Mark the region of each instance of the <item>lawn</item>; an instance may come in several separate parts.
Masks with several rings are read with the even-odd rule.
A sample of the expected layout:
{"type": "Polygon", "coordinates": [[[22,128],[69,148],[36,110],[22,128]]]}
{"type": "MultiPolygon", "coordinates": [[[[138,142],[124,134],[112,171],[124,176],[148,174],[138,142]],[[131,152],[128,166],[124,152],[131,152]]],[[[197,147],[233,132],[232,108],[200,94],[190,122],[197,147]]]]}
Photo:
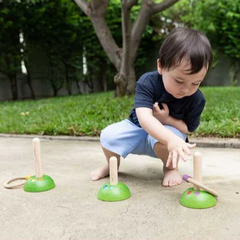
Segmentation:
{"type": "MultiPolygon", "coordinates": [[[[56,135],[91,136],[99,136],[101,129],[114,122],[116,122],[128,117],[128,115],[133,105],[133,96],[129,97],[117,98],[113,98],[113,92],[97,93],[93,94],[52,98],[50,99],[42,99],[34,101],[4,102],[0,103],[0,133],[25,134],[56,135]]],[[[236,137],[240,138],[240,87],[202,87],[201,89],[207,101],[206,106],[202,115],[200,127],[193,135],[198,136],[236,137]]]]}

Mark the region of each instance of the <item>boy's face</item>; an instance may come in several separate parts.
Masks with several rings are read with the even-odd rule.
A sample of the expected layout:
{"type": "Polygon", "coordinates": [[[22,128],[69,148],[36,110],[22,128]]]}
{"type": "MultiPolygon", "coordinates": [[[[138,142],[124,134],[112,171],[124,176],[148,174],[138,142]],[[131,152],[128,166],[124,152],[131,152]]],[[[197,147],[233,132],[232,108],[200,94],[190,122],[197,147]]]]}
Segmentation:
{"type": "Polygon", "coordinates": [[[208,69],[204,68],[197,73],[195,74],[188,74],[189,65],[184,62],[183,62],[177,67],[170,69],[171,70],[162,69],[158,61],[157,63],[158,67],[158,73],[162,75],[163,83],[166,90],[169,93],[174,97],[178,99],[180,99],[187,96],[190,96],[196,92],[204,78],[206,76],[207,70],[208,69]]]}

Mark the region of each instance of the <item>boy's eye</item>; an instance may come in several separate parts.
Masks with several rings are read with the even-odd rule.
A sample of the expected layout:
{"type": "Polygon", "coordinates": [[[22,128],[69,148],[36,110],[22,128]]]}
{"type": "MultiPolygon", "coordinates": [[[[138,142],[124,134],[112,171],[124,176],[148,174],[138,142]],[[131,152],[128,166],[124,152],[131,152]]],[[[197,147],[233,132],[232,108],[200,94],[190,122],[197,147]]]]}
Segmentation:
{"type": "Polygon", "coordinates": [[[196,86],[200,85],[200,83],[193,83],[194,86],[196,86]]]}
{"type": "Polygon", "coordinates": [[[180,81],[179,81],[175,79],[175,80],[178,84],[182,84],[184,82],[180,81]]]}

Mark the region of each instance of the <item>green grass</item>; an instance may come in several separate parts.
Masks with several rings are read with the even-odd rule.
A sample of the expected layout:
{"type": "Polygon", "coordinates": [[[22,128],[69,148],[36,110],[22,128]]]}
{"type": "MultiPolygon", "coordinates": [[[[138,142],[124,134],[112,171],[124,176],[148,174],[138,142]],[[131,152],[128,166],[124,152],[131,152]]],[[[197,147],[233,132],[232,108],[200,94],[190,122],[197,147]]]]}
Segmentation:
{"type": "Polygon", "coordinates": [[[196,130],[196,135],[205,136],[230,137],[240,137],[240,87],[204,87],[201,89],[207,101],[206,106],[203,112],[201,119],[201,123],[197,131],[196,130]]]}
{"type": "Polygon", "coordinates": [[[62,97],[32,101],[8,102],[0,103],[0,133],[28,134],[57,135],[95,136],[99,136],[101,129],[113,122],[121,120],[127,117],[133,103],[133,97],[117,98],[113,98],[113,92],[106,93],[101,93],[97,94],[62,97]]]}
{"type": "MultiPolygon", "coordinates": [[[[33,101],[3,102],[0,103],[0,133],[25,134],[58,135],[91,136],[99,136],[101,129],[114,122],[116,122],[128,117],[130,111],[133,105],[133,97],[113,98],[113,92],[103,93],[46,99],[33,101]]],[[[234,137],[240,137],[240,87],[202,87],[202,91],[206,97],[207,103],[202,116],[200,126],[194,135],[201,136],[234,137]]]]}

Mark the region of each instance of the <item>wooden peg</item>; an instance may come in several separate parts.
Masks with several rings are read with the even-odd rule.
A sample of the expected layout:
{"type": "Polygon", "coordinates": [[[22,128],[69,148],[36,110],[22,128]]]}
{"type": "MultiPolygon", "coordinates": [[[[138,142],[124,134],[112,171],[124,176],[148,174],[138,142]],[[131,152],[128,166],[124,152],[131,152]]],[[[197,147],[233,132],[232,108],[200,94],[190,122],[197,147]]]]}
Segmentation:
{"type": "MultiPolygon", "coordinates": [[[[202,183],[202,160],[201,153],[199,152],[195,152],[193,158],[194,161],[193,162],[194,167],[193,172],[193,179],[199,182],[200,183],[202,183]]],[[[201,189],[196,185],[194,185],[194,189],[195,191],[199,191],[201,189]]]]}
{"type": "Polygon", "coordinates": [[[42,168],[41,155],[40,146],[40,142],[39,138],[34,138],[33,141],[33,153],[35,165],[35,176],[38,178],[42,178],[43,173],[42,172],[42,168]]]}
{"type": "Polygon", "coordinates": [[[118,183],[118,161],[116,157],[114,156],[112,156],[109,161],[109,169],[110,181],[110,185],[117,185],[118,183]]]}
{"type": "Polygon", "coordinates": [[[184,175],[183,178],[184,181],[191,183],[195,186],[197,186],[202,189],[210,193],[216,197],[220,196],[219,195],[217,192],[210,188],[206,186],[192,178],[190,178],[192,177],[188,175],[184,175]]]}

